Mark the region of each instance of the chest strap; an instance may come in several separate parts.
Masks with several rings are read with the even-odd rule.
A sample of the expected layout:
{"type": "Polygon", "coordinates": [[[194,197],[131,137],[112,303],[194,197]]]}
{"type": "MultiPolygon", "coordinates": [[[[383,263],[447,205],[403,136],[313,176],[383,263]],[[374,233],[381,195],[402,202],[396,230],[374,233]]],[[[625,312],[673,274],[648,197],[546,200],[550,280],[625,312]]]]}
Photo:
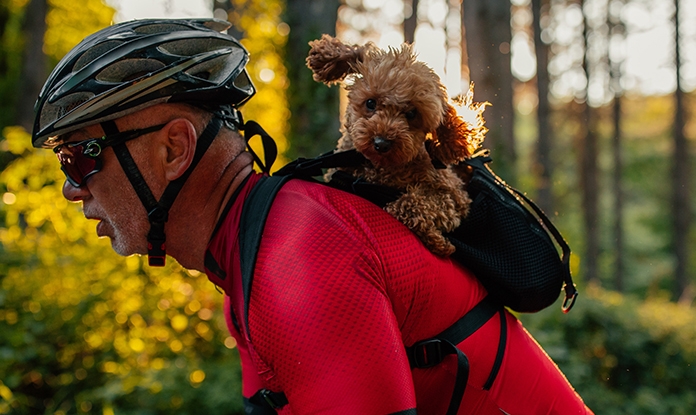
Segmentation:
{"type": "Polygon", "coordinates": [[[406,348],[407,354],[411,368],[417,368],[422,369],[437,366],[444,360],[447,355],[456,355],[458,361],[454,388],[446,415],[456,415],[464,395],[469,375],[469,362],[465,354],[456,346],[479,329],[497,313],[501,316],[501,332],[498,349],[492,370],[483,388],[488,391],[492,386],[501,365],[505,348],[507,333],[504,310],[501,306],[488,297],[486,297],[450,327],[441,333],[429,339],[420,341],[411,346],[406,348]]]}
{"type": "MultiPolygon", "coordinates": [[[[447,355],[456,355],[458,363],[455,383],[447,413],[447,415],[456,415],[464,395],[469,375],[469,362],[465,354],[456,346],[475,332],[491,319],[495,314],[499,314],[501,322],[501,330],[497,353],[491,372],[483,388],[485,390],[490,390],[502,363],[506,344],[507,330],[504,308],[487,296],[455,323],[438,335],[428,339],[420,341],[405,349],[411,368],[429,368],[439,365],[447,355]]],[[[275,413],[274,411],[288,404],[287,396],[282,392],[274,392],[267,389],[261,389],[249,399],[247,409],[258,415],[275,413]],[[272,409],[273,412],[264,412],[272,409]]]]}

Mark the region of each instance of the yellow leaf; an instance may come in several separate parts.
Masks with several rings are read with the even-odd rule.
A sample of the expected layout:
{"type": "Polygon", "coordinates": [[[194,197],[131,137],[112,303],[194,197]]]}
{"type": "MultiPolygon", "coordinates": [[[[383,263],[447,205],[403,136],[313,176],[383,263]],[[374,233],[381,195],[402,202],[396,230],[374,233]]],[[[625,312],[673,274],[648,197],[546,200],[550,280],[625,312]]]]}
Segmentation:
{"type": "Polygon", "coordinates": [[[171,325],[173,329],[179,332],[181,332],[187,328],[188,324],[188,319],[185,315],[179,314],[171,318],[171,325]]]}
{"type": "Polygon", "coordinates": [[[10,126],[4,128],[2,133],[7,141],[7,148],[12,154],[20,155],[24,153],[24,152],[33,148],[31,144],[31,136],[25,131],[23,127],[17,126],[10,126]]]}
{"type": "Polygon", "coordinates": [[[12,399],[13,395],[11,390],[0,381],[0,395],[4,400],[9,402],[12,399]]]}

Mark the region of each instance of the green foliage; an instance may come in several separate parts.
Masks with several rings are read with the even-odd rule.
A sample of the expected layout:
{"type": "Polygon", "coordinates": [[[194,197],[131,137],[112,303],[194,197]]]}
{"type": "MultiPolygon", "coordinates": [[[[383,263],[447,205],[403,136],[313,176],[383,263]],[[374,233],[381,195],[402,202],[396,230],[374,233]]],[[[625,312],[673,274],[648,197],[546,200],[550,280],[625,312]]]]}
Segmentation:
{"type": "Polygon", "coordinates": [[[586,402],[597,414],[616,415],[671,415],[690,414],[696,406],[696,391],[692,388],[696,383],[696,310],[692,307],[675,304],[661,298],[642,300],[591,287],[583,291],[571,313],[563,315],[555,306],[534,315],[525,315],[521,317],[526,326],[557,363],[586,402]]]}
{"type": "Polygon", "coordinates": [[[54,0],[48,0],[49,9],[46,18],[47,27],[44,39],[44,51],[55,64],[71,49],[81,41],[86,36],[109,25],[113,21],[114,9],[106,5],[103,0],[80,0],[79,5],[72,1],[54,0]]]}
{"type": "Polygon", "coordinates": [[[0,414],[71,413],[167,414],[173,411],[183,414],[206,412],[233,414],[241,411],[239,367],[236,354],[223,346],[234,347],[234,342],[227,332],[222,311],[222,297],[204,275],[184,270],[173,261],[164,269],[148,268],[140,257],[122,258],[113,253],[107,240],[97,240],[93,224],[84,219],[78,205],[69,203],[61,196],[63,177],[53,154],[48,151],[32,151],[28,134],[18,127],[4,130],[8,149],[18,157],[0,176],[0,193],[3,199],[0,237],[0,414]]]}
{"type": "MultiPolygon", "coordinates": [[[[623,284],[625,292],[641,296],[655,295],[672,291],[674,262],[672,204],[673,185],[672,180],[672,146],[673,96],[646,96],[626,95],[622,102],[622,142],[623,170],[619,173],[614,166],[612,148],[612,107],[595,108],[598,120],[599,150],[598,167],[600,171],[597,192],[599,196],[600,267],[599,278],[603,287],[615,287],[616,246],[614,228],[616,218],[613,183],[616,174],[621,174],[623,190],[624,280],[623,284]]],[[[582,139],[581,106],[574,102],[557,103],[552,114],[553,136],[553,174],[554,212],[547,212],[573,249],[573,275],[578,280],[582,280],[586,236],[583,224],[579,160],[583,144],[582,139]]],[[[533,164],[536,141],[536,113],[516,114],[521,159],[518,182],[519,190],[531,192],[537,179],[533,164]]],[[[692,206],[696,206],[696,181],[691,182],[692,206]]],[[[696,134],[696,123],[687,124],[687,134],[696,134]]],[[[696,243],[696,229],[693,225],[689,245],[696,243]]],[[[696,261],[690,260],[690,275],[696,275],[696,261]]],[[[687,95],[687,102],[696,100],[696,90],[687,95]]],[[[494,155],[493,169],[498,171],[494,155]]]]}
{"type": "MultiPolygon", "coordinates": [[[[28,0],[0,1],[0,96],[4,98],[0,103],[0,128],[8,125],[13,122],[14,110],[17,100],[17,87],[20,75],[23,46],[21,28],[23,17],[23,12],[28,0]]],[[[4,158],[0,160],[0,169],[4,164],[4,158]]]]}
{"type": "MultiPolygon", "coordinates": [[[[104,4],[103,0],[81,0],[78,7],[72,1],[47,0],[46,30],[43,50],[53,65],[85,36],[108,25],[113,19],[114,9],[104,4]]],[[[0,103],[0,129],[16,123],[16,106],[19,94],[20,80],[24,50],[25,36],[22,25],[24,21],[29,0],[10,0],[0,2],[0,96],[4,98],[0,103]]],[[[0,152],[0,169],[4,168],[11,158],[8,153],[0,152]]],[[[48,75],[49,68],[45,68],[44,77],[48,75]]]]}

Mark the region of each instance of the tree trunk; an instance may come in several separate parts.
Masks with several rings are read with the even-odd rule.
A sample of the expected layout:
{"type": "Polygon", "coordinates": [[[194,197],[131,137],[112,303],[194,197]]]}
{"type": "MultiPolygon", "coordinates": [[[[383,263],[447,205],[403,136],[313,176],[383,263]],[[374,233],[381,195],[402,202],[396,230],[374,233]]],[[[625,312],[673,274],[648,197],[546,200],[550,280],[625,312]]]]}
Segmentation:
{"type": "Polygon", "coordinates": [[[26,9],[22,32],[24,37],[25,46],[19,83],[21,94],[20,92],[17,104],[16,123],[29,131],[33,130],[34,114],[34,103],[48,74],[48,61],[46,56],[43,52],[43,42],[46,29],[46,21],[47,5],[46,0],[31,0],[26,9]]]}
{"type": "Polygon", "coordinates": [[[339,88],[334,86],[330,88],[312,79],[312,73],[305,65],[305,59],[309,51],[308,42],[321,37],[323,33],[335,35],[339,0],[287,0],[285,21],[290,27],[286,51],[286,64],[289,79],[288,98],[291,115],[289,136],[290,148],[287,155],[291,158],[302,157],[312,157],[335,148],[337,141],[340,136],[339,103],[339,88]]]}
{"type": "Polygon", "coordinates": [[[589,102],[590,63],[588,61],[588,49],[589,30],[587,18],[585,16],[583,33],[585,45],[585,51],[583,65],[587,80],[586,95],[584,104],[583,123],[586,127],[583,143],[580,147],[581,167],[580,177],[584,218],[584,224],[586,239],[584,265],[584,274],[587,281],[592,282],[598,282],[598,267],[599,245],[598,222],[598,198],[599,192],[597,158],[597,136],[595,132],[595,117],[589,102]]]}
{"type": "Polygon", "coordinates": [[[621,122],[622,118],[621,93],[615,91],[615,95],[613,103],[613,136],[612,145],[614,169],[613,181],[614,213],[614,225],[613,230],[615,249],[614,286],[617,291],[623,292],[625,288],[624,283],[625,266],[624,261],[625,254],[624,249],[623,213],[624,199],[624,195],[622,178],[623,166],[622,139],[621,122]]]}
{"type": "Polygon", "coordinates": [[[675,60],[677,84],[675,94],[674,144],[673,193],[673,215],[674,237],[673,241],[676,259],[674,293],[674,298],[679,299],[686,294],[689,282],[688,275],[688,255],[689,251],[688,238],[691,219],[690,211],[689,172],[689,150],[684,131],[684,94],[681,87],[681,60],[680,39],[679,0],[674,0],[675,8],[674,20],[675,24],[675,60]]]}
{"type": "MultiPolygon", "coordinates": [[[[403,25],[404,35],[404,39],[406,43],[413,43],[415,40],[415,32],[417,27],[418,21],[418,6],[419,0],[410,0],[410,5],[411,13],[404,21],[403,25]]],[[[409,0],[404,0],[405,6],[406,10],[409,0]]]]}
{"type": "MultiPolygon", "coordinates": [[[[623,91],[621,85],[621,61],[614,60],[609,55],[611,87],[614,93],[613,108],[613,129],[612,146],[614,173],[612,177],[614,217],[613,234],[615,255],[614,274],[614,288],[621,293],[625,290],[625,263],[624,240],[624,193],[622,176],[623,172],[622,131],[621,127],[622,119],[622,99],[623,91]]],[[[610,36],[614,34],[625,37],[625,31],[620,16],[609,16],[610,36]]]]}
{"type": "Polygon", "coordinates": [[[510,51],[511,33],[511,3],[505,0],[465,0],[462,9],[462,25],[466,32],[466,39],[463,43],[463,54],[466,53],[470,80],[475,83],[475,100],[480,101],[487,101],[492,104],[485,112],[486,125],[489,129],[484,146],[492,149],[496,172],[509,181],[514,181],[516,154],[513,126],[514,119],[513,102],[513,94],[510,51]]]}
{"type": "Polygon", "coordinates": [[[553,212],[552,180],[553,172],[553,167],[551,159],[552,145],[550,118],[549,88],[548,57],[549,47],[542,40],[541,35],[542,31],[541,22],[542,15],[548,12],[549,7],[548,0],[532,0],[532,7],[534,26],[534,39],[537,67],[537,76],[538,106],[537,110],[538,132],[535,173],[537,173],[537,204],[546,212],[553,212]]]}

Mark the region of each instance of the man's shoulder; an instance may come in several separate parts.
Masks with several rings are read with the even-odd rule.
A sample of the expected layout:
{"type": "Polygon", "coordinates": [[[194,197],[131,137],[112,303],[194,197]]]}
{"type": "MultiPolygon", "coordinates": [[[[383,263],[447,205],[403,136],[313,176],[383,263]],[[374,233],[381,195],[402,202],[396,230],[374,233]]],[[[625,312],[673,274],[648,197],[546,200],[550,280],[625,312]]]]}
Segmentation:
{"type": "Polygon", "coordinates": [[[264,231],[264,240],[267,236],[274,235],[280,239],[300,240],[305,247],[315,242],[344,245],[349,243],[359,245],[369,249],[377,249],[385,241],[391,241],[396,237],[402,243],[417,243],[412,234],[406,227],[381,208],[366,199],[348,192],[320,183],[298,179],[287,182],[277,194],[269,213],[264,231]]]}

